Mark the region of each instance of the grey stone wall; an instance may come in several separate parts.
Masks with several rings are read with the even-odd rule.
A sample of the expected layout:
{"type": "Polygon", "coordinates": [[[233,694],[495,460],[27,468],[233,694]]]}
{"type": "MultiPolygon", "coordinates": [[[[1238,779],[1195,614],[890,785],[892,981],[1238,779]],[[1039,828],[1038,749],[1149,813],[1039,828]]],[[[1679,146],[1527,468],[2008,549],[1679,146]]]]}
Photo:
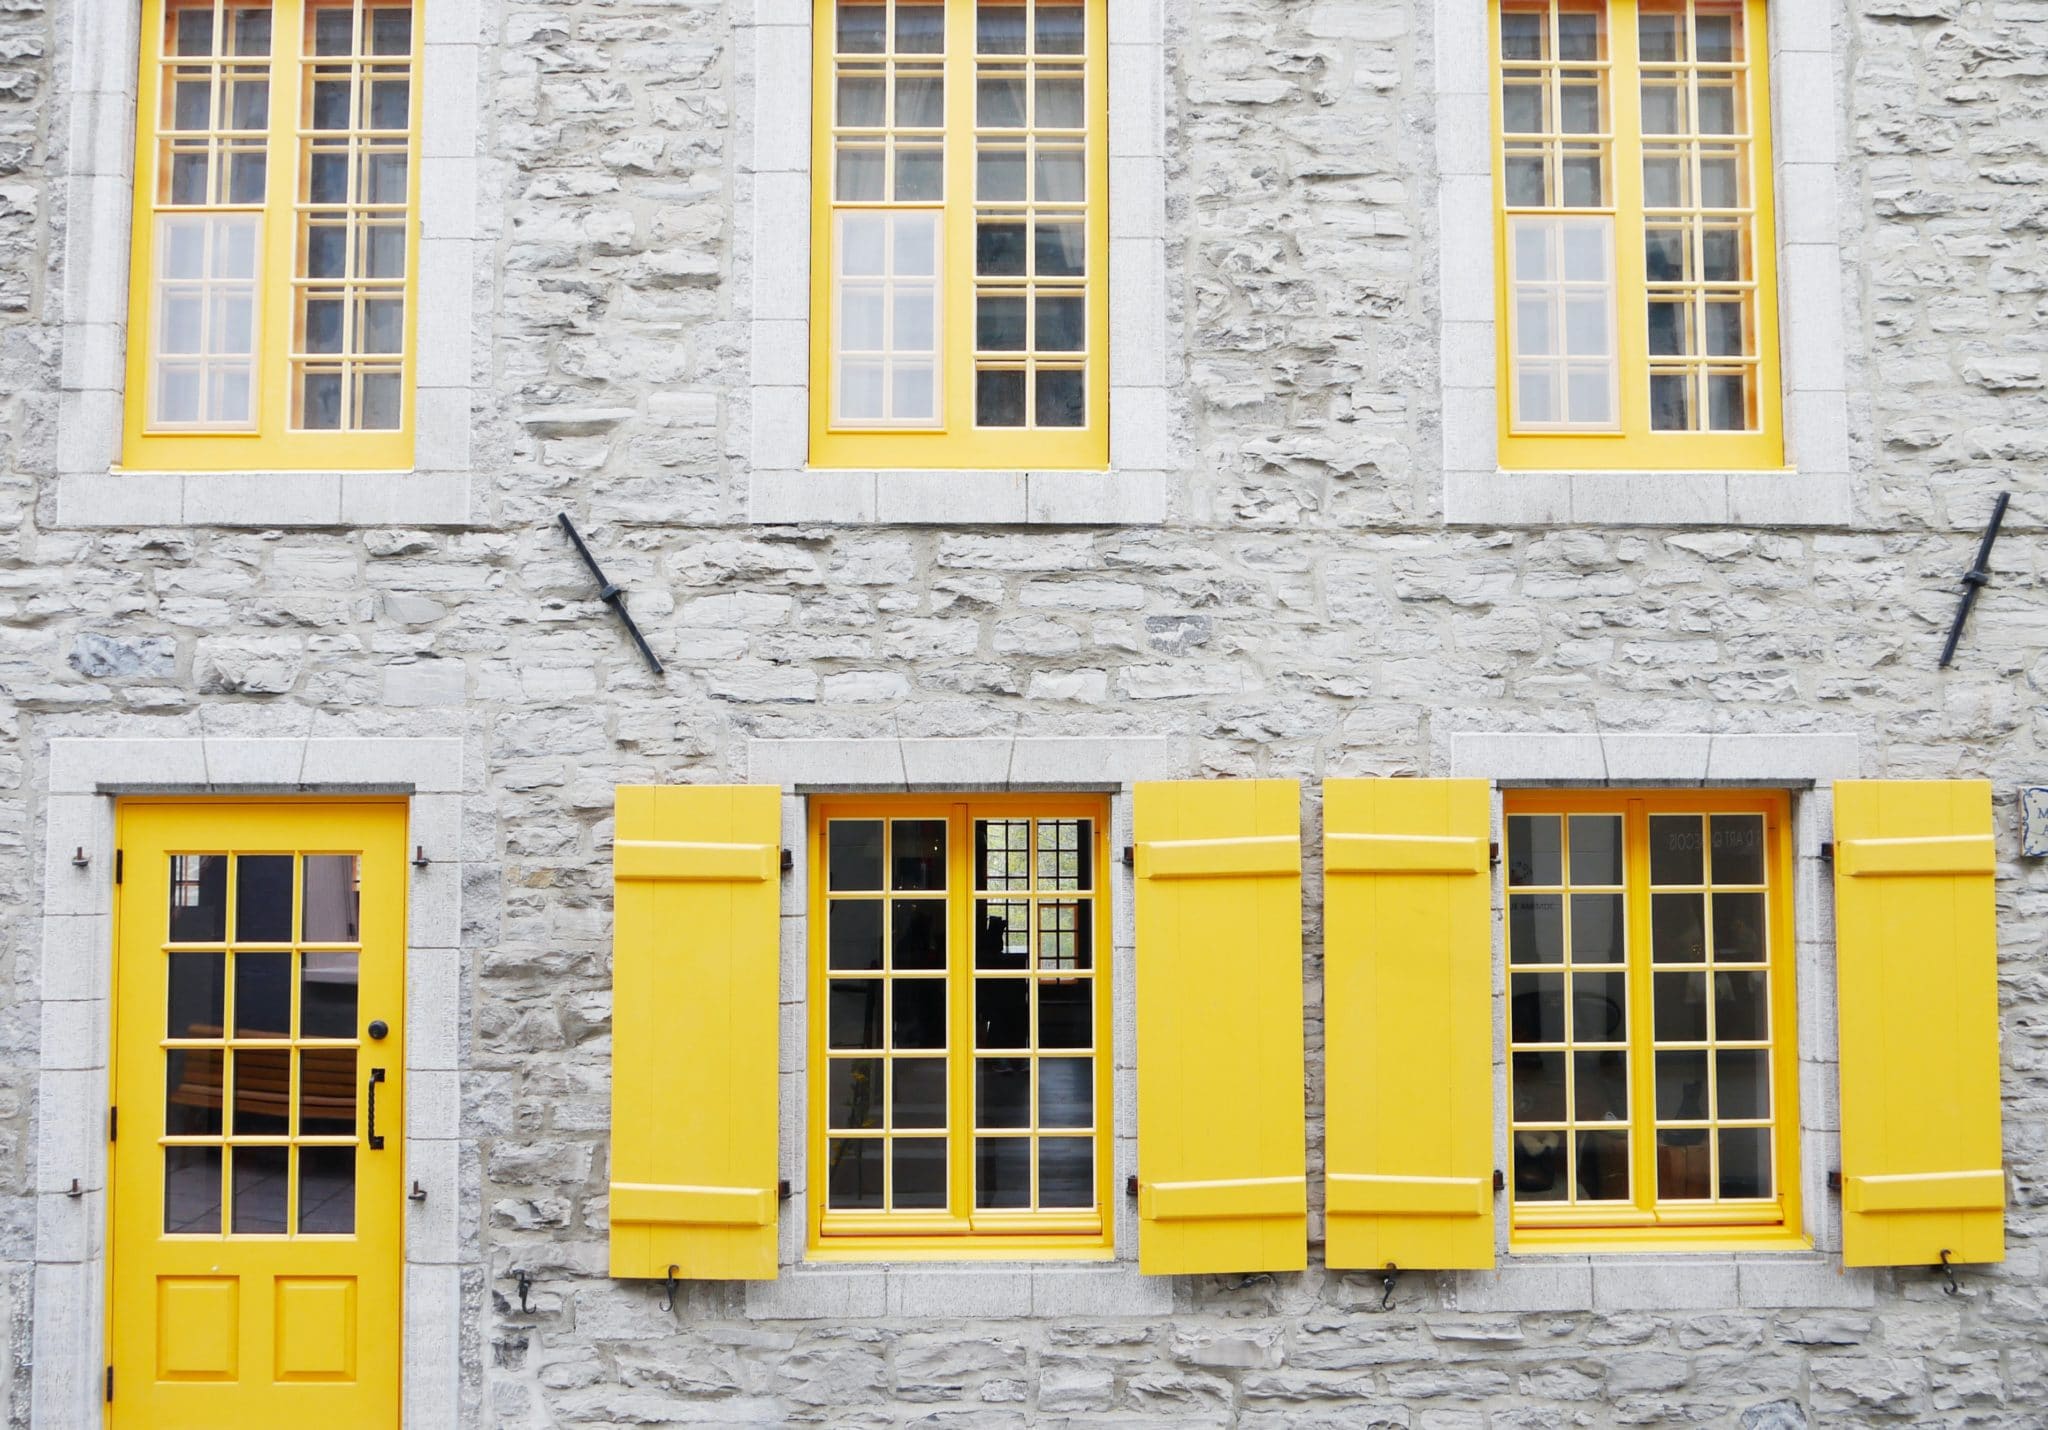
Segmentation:
{"type": "MultiPolygon", "coordinates": [[[[2048,870],[2016,858],[2015,786],[2048,777],[2048,428],[2041,325],[2048,312],[2048,5],[2038,0],[1828,0],[1840,24],[1841,199],[1859,524],[1850,529],[1445,529],[1439,518],[1438,291],[1492,275],[1437,271],[1428,5],[1418,0],[1168,0],[1170,333],[1186,410],[1180,515],[1162,529],[762,528],[744,524],[745,297],[734,280],[739,143],[730,6],[705,0],[488,0],[478,150],[495,267],[476,428],[477,522],[464,529],[59,528],[52,503],[65,158],[73,143],[55,41],[83,0],[0,0],[0,665],[0,1314],[11,1329],[0,1403],[28,1423],[42,769],[52,736],[238,734],[460,735],[467,748],[466,929],[465,1233],[489,1274],[467,1297],[466,1400],[475,1425],[1175,1423],[1206,1426],[2048,1423],[2048,870]],[[1302,776],[1423,772],[1452,731],[1852,731],[1874,776],[1988,776],[1998,789],[2010,1257],[1948,1297],[1916,1271],[1759,1305],[1718,1261],[1666,1266],[1598,1295],[1477,1310],[1448,1279],[1407,1277],[1388,1313],[1370,1276],[1199,1278],[1175,1286],[1172,1319],[1000,1318],[972,1294],[907,1313],[800,1322],[750,1319],[735,1288],[694,1287],[665,1315],[656,1288],[605,1280],[610,804],[613,783],[741,775],[749,737],[1161,734],[1191,740],[1201,774],[1302,776]],[[1991,494],[2016,492],[1996,571],[1954,671],[1933,668],[1991,494]],[[639,665],[551,521],[572,511],[671,669],[659,680],[639,665]],[[520,1314],[510,1268],[537,1276],[532,1314],[520,1314]]],[[[1321,1025],[1314,907],[1307,963],[1312,1067],[1321,1025]]]]}

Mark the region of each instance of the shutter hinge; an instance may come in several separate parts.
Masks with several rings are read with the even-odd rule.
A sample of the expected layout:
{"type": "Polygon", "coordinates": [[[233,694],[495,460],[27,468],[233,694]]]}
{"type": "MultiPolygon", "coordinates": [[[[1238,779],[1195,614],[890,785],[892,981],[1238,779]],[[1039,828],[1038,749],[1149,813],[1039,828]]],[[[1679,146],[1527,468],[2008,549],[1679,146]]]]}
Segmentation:
{"type": "Polygon", "coordinates": [[[1135,849],[1133,845],[1125,845],[1122,850],[1121,861],[1125,867],[1134,867],[1135,859],[1135,849]]]}
{"type": "Polygon", "coordinates": [[[111,1106],[109,1112],[109,1126],[108,1141],[112,1142],[117,1140],[118,1132],[118,1106],[111,1106]]]}
{"type": "Polygon", "coordinates": [[[1500,861],[1500,845],[1498,841],[1489,841],[1489,865],[1498,865],[1500,861]]]}
{"type": "Polygon", "coordinates": [[[782,848],[779,854],[779,867],[781,872],[788,873],[794,870],[794,856],[793,851],[787,848],[782,848]]]}
{"type": "Polygon", "coordinates": [[[1139,1185],[1138,1177],[1134,1174],[1128,1176],[1126,1180],[1125,1193],[1127,1197],[1134,1198],[1138,1197],[1139,1185]]]}
{"type": "Polygon", "coordinates": [[[123,882],[124,864],[124,851],[117,848],[115,855],[114,882],[118,886],[123,882]]]}
{"type": "Polygon", "coordinates": [[[779,1201],[787,1201],[791,1199],[793,1194],[792,1186],[789,1178],[778,1179],[777,1186],[777,1196],[779,1201]]]}
{"type": "Polygon", "coordinates": [[[1506,1179],[1503,1171],[1497,1168],[1492,1173],[1492,1186],[1495,1193],[1505,1192],[1506,1186],[1506,1179]]]}
{"type": "Polygon", "coordinates": [[[1832,1170],[1827,1173],[1826,1182],[1827,1189],[1831,1192],[1838,1194],[1842,1191],[1842,1174],[1840,1170],[1832,1170]]]}
{"type": "Polygon", "coordinates": [[[1835,844],[1831,841],[1825,841],[1820,845],[1819,856],[1822,860],[1831,861],[1835,858],[1835,844]]]}
{"type": "Polygon", "coordinates": [[[114,1367],[110,1364],[105,1367],[105,1381],[104,1398],[107,1403],[111,1403],[114,1397],[114,1367]]]}

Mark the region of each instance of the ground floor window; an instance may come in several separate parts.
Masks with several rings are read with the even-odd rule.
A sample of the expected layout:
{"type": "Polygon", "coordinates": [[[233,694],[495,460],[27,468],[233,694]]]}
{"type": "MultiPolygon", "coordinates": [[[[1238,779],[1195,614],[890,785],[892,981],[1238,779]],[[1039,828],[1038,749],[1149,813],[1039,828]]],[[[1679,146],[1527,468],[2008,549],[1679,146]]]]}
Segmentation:
{"type": "Polygon", "coordinates": [[[1727,1239],[1797,1227],[1797,1075],[1786,796],[1776,792],[1711,795],[1662,792],[1575,794],[1531,791],[1506,797],[1508,1013],[1512,1212],[1518,1238],[1540,1244],[1548,1235],[1727,1239]]]}
{"type": "Polygon", "coordinates": [[[814,799],[811,812],[811,1183],[817,1245],[856,1250],[863,1238],[883,1239],[892,1253],[927,1237],[934,1248],[956,1255],[969,1240],[996,1248],[1028,1237],[1032,1248],[1100,1249],[1107,1242],[1109,1090],[1108,942],[1102,920],[1106,802],[1098,797],[974,798],[814,799]]]}

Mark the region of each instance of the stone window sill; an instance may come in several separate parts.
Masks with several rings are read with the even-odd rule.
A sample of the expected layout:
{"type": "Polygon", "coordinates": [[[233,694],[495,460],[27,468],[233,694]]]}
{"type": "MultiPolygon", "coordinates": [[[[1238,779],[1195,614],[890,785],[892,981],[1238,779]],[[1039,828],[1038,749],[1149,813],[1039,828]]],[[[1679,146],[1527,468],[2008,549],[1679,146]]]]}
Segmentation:
{"type": "Polygon", "coordinates": [[[1876,1274],[1842,1267],[1839,1257],[1824,1253],[1787,1251],[1720,1255],[1660,1256],[1648,1255],[1506,1256],[1494,1271],[1451,1273],[1450,1301],[1457,1311],[1489,1313],[1649,1312],[1864,1308],[1875,1304],[1876,1274]]]}
{"type": "Polygon", "coordinates": [[[470,476],[465,472],[374,471],[200,472],[118,470],[105,473],[70,473],[57,480],[57,528],[135,528],[178,525],[253,528],[289,527],[462,526],[471,521],[470,476]]]}
{"type": "Polygon", "coordinates": [[[1640,471],[1451,471],[1445,476],[1445,520],[1447,525],[1489,527],[1607,526],[1700,527],[1843,527],[1855,524],[1854,502],[1848,473],[1787,470],[1772,471],[1700,472],[1640,471]]]}
{"type": "Polygon", "coordinates": [[[809,524],[903,526],[1109,526],[1162,524],[1171,514],[1174,485],[1169,473],[1150,471],[1085,471],[841,470],[811,469],[796,471],[757,471],[751,475],[748,496],[749,521],[765,525],[809,524]]]}
{"type": "Polygon", "coordinates": [[[778,1280],[746,1282],[746,1317],[755,1320],[854,1319],[901,1317],[948,1319],[1017,1319],[1055,1317],[1138,1317],[1155,1320],[1173,1313],[1172,1278],[1144,1277],[1129,1263],[1092,1266],[996,1262],[956,1267],[900,1265],[886,1267],[782,1266],[778,1280]]]}

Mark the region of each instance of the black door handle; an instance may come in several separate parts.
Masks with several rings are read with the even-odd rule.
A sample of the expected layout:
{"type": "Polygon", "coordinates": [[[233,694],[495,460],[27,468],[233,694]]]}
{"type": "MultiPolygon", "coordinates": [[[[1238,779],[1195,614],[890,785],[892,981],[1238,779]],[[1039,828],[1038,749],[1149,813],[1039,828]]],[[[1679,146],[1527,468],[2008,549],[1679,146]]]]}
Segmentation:
{"type": "Polygon", "coordinates": [[[382,1150],[386,1140],[376,1131],[377,1115],[377,1089],[386,1079],[386,1069],[374,1066],[369,1073],[367,1125],[367,1139],[370,1150],[382,1150]]]}

